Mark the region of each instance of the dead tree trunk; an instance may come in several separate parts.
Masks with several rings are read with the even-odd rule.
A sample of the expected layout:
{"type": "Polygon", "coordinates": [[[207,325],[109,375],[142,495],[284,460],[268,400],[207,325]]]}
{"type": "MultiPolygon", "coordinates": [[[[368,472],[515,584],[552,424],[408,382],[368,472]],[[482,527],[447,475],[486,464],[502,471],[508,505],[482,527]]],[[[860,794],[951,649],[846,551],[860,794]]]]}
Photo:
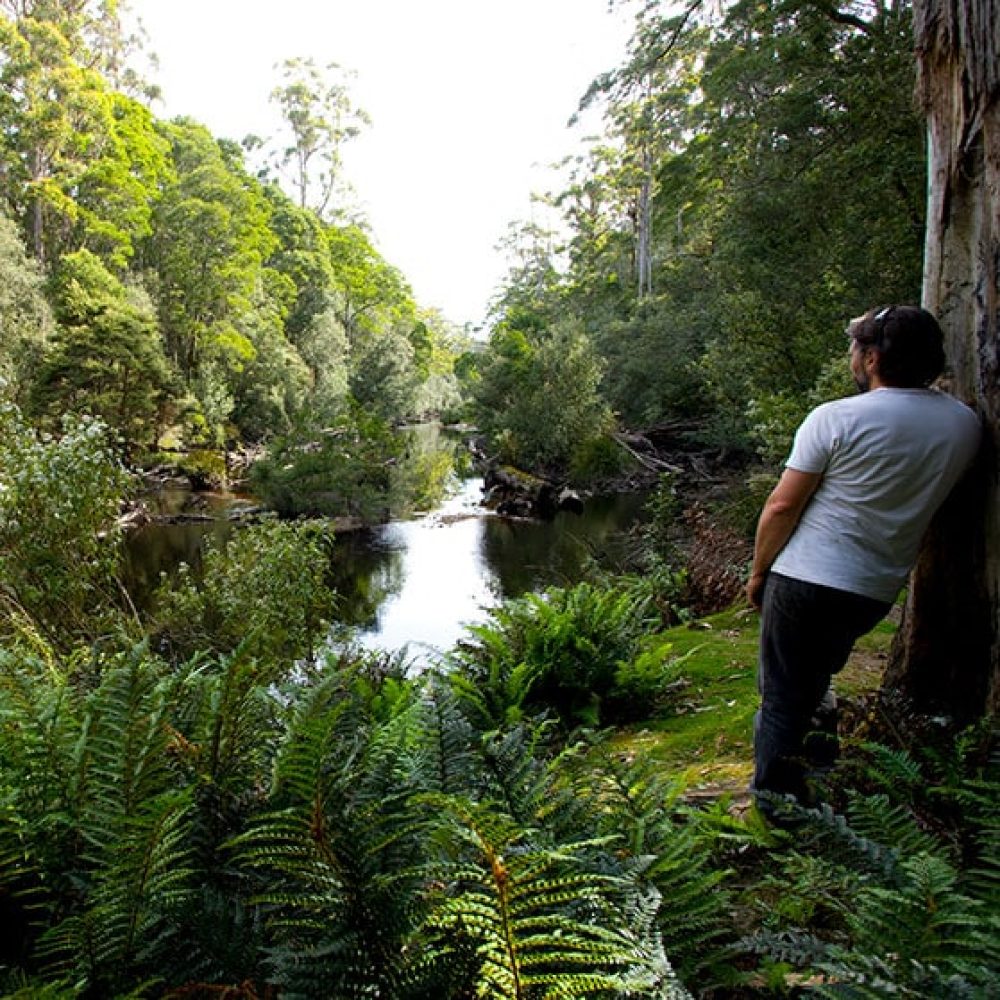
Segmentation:
{"type": "Polygon", "coordinates": [[[954,377],[949,390],[978,410],[985,428],[983,453],[973,475],[949,500],[932,525],[911,579],[907,604],[884,684],[909,696],[921,711],[945,713],[961,724],[1000,709],[1000,487],[997,456],[1000,452],[1000,81],[1000,0],[916,0],[914,13],[919,95],[927,115],[929,142],[929,191],[923,291],[924,305],[938,316],[945,331],[947,352],[954,377]]]}

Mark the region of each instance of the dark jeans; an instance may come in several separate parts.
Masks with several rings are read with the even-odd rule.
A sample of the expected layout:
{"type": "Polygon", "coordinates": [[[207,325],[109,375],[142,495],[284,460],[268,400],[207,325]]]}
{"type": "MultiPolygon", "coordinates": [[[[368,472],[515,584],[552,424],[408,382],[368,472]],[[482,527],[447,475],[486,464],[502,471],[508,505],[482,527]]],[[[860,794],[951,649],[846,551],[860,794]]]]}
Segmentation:
{"type": "Polygon", "coordinates": [[[828,693],[832,676],[843,667],[856,640],[876,625],[890,610],[891,604],[848,592],[806,582],[772,573],[767,580],[762,607],[758,686],[762,701],[754,723],[755,771],[750,791],[792,796],[806,804],[808,793],[803,760],[805,738],[814,725],[813,718],[829,700],[828,693]]]}

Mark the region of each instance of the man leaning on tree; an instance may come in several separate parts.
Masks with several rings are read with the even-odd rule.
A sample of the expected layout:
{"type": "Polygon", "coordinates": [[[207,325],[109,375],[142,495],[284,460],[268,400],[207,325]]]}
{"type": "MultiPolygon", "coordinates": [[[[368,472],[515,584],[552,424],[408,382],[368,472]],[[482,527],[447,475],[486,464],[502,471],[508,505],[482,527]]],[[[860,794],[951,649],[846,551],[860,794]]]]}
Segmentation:
{"type": "Polygon", "coordinates": [[[844,666],[855,641],[888,613],[914,563],[922,537],[933,515],[974,458],[981,434],[977,416],[956,399],[928,387],[944,368],[943,334],[934,316],[913,306],[893,306],[869,312],[849,323],[850,367],[861,394],[818,406],[801,424],[781,478],[765,504],[759,520],[747,597],[762,614],[758,683],[762,703],[753,723],[755,767],[751,790],[764,814],[774,817],[777,797],[791,796],[803,804],[809,803],[805,741],[816,716],[831,699],[830,678],[844,666]]]}

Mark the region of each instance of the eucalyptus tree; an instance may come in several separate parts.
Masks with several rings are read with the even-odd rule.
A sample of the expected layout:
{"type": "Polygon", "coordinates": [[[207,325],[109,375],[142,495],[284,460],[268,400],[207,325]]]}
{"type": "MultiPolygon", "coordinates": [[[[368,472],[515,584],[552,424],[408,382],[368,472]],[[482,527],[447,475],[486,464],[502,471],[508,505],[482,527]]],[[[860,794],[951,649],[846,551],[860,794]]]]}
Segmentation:
{"type": "Polygon", "coordinates": [[[291,171],[291,182],[298,196],[299,206],[312,208],[320,217],[326,217],[331,208],[334,194],[344,185],[342,152],[344,144],[359,134],[364,126],[370,124],[369,115],[354,105],[349,88],[350,74],[334,62],[320,69],[311,59],[294,58],[281,63],[283,83],[272,91],[271,100],[278,105],[285,123],[291,134],[291,143],[277,154],[278,168],[291,171]]]}
{"type": "Polygon", "coordinates": [[[5,138],[2,155],[8,211],[23,222],[33,254],[41,262],[59,255],[62,234],[72,227],[76,211],[72,193],[110,128],[108,93],[100,76],[77,63],[69,42],[53,22],[26,17],[16,22],[0,17],[0,127],[5,138]]]}
{"type": "MultiPolygon", "coordinates": [[[[603,175],[604,201],[616,206],[620,226],[630,233],[632,241],[631,277],[635,295],[639,300],[654,293],[655,203],[660,186],[660,170],[665,159],[687,148],[695,124],[693,116],[699,93],[700,75],[709,30],[699,19],[684,18],[683,31],[674,27],[679,19],[671,10],[662,13],[656,4],[646,4],[640,9],[624,63],[619,68],[597,77],[580,102],[581,112],[601,98],[605,101],[606,135],[595,151],[596,177],[603,175]]],[[[592,195],[594,185],[584,185],[584,191],[592,195]]]]}
{"type": "Polygon", "coordinates": [[[244,367],[257,356],[250,332],[262,291],[264,263],[278,244],[268,224],[270,208],[257,182],[247,175],[236,147],[217,142],[202,126],[185,119],[158,126],[171,145],[175,173],[158,204],[149,254],[167,353],[201,407],[210,437],[217,435],[235,407],[235,380],[244,367]]]}
{"type": "Polygon", "coordinates": [[[22,222],[35,258],[52,264],[61,254],[86,246],[122,269],[133,259],[138,244],[150,234],[152,208],[166,169],[166,144],[156,134],[150,112],[130,98],[113,91],[100,73],[90,66],[91,52],[77,39],[78,33],[65,19],[43,19],[37,14],[12,21],[0,16],[0,84],[0,127],[7,138],[2,155],[7,211],[22,222]]]}
{"type": "Polygon", "coordinates": [[[905,616],[885,682],[890,688],[903,690],[922,710],[948,714],[959,723],[1000,712],[1000,485],[997,456],[1000,452],[1000,4],[995,0],[969,0],[935,3],[919,0],[915,5],[920,100],[927,117],[930,148],[927,233],[923,280],[923,303],[941,318],[952,375],[951,391],[975,407],[984,423],[984,447],[976,474],[943,508],[928,534],[910,585],[905,616]]]}

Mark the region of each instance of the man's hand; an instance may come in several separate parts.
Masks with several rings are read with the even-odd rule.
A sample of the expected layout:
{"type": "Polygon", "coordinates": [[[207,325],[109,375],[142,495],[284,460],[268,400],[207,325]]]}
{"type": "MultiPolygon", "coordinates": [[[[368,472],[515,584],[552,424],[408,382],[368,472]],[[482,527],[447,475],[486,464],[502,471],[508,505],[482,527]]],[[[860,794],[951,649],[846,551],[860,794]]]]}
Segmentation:
{"type": "Polygon", "coordinates": [[[762,606],[763,596],[767,578],[767,573],[755,573],[750,576],[746,586],[746,595],[749,602],[755,610],[760,611],[762,606]]]}

